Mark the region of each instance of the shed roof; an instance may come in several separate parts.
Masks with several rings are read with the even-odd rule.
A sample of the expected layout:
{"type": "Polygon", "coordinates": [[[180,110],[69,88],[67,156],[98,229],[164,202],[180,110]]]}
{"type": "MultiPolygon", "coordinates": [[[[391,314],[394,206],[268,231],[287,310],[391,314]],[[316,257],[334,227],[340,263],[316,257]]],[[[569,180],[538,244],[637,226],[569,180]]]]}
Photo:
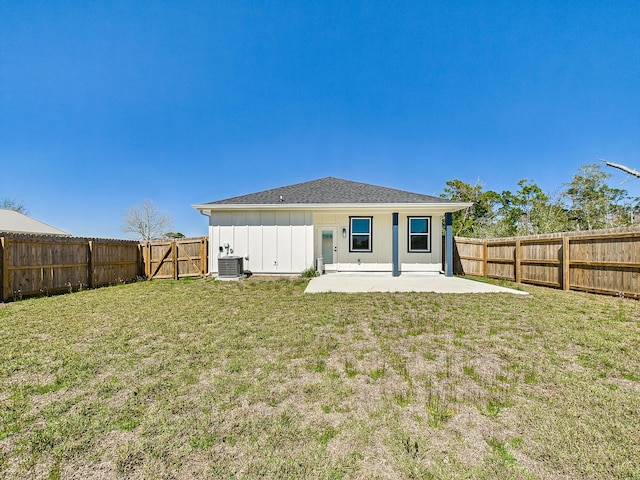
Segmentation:
{"type": "Polygon", "coordinates": [[[197,208],[220,205],[281,205],[320,204],[439,204],[457,203],[442,198],[385,187],[341,179],[333,177],[327,177],[321,179],[280,187],[251,194],[233,197],[198,205],[197,208]]]}
{"type": "Polygon", "coordinates": [[[15,233],[37,234],[42,235],[69,236],[71,234],[51,226],[21,213],[12,210],[4,209],[0,209],[0,232],[15,233]]]}

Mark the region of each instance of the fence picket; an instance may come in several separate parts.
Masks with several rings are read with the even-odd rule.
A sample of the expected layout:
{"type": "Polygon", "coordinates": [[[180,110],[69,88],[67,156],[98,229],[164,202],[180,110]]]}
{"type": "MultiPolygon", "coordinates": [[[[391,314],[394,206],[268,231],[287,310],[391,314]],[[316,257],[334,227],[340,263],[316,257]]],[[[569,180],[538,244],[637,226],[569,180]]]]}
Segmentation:
{"type": "Polygon", "coordinates": [[[636,298],[640,297],[640,227],[584,232],[569,232],[536,236],[485,240],[455,237],[454,262],[457,274],[466,274],[505,279],[559,288],[629,296],[636,298]],[[477,244],[483,246],[481,253],[476,249],[477,244]],[[480,272],[477,265],[482,265],[480,272]]]}

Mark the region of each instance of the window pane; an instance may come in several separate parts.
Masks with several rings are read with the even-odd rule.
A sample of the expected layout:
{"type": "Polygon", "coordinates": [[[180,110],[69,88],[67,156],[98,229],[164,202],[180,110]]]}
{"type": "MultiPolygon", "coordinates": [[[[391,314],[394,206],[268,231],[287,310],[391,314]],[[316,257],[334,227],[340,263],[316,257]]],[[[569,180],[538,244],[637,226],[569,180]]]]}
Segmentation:
{"type": "Polygon", "coordinates": [[[361,233],[370,233],[370,219],[366,218],[353,218],[351,226],[352,230],[352,233],[356,234],[361,233]]]}
{"type": "Polygon", "coordinates": [[[410,221],[410,227],[411,233],[428,233],[428,222],[426,218],[412,218],[410,221]]]}
{"type": "Polygon", "coordinates": [[[352,235],[352,250],[370,250],[370,235],[352,235]]]}
{"type": "Polygon", "coordinates": [[[428,250],[428,235],[412,235],[410,238],[410,250],[428,250]]]}

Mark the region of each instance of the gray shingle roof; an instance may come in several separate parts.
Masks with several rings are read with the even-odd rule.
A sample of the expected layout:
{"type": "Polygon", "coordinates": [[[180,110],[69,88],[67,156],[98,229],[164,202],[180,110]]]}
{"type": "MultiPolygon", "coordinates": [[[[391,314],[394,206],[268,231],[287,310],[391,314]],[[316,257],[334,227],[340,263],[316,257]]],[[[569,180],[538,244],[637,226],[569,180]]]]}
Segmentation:
{"type": "Polygon", "coordinates": [[[205,205],[260,205],[283,204],[373,204],[434,203],[442,204],[451,203],[449,200],[427,195],[368,184],[331,177],[285,186],[251,194],[210,202],[205,205]]]}

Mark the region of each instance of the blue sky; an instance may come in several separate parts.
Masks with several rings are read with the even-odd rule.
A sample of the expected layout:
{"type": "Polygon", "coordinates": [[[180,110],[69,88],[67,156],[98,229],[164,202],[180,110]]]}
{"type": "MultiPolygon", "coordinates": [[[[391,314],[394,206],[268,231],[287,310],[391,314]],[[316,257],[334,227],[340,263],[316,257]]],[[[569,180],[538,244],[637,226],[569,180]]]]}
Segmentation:
{"type": "MultiPolygon", "coordinates": [[[[189,235],[205,235],[207,222],[190,205],[328,176],[333,176],[429,194],[441,194],[447,180],[458,178],[497,191],[517,189],[517,180],[530,178],[552,194],[582,166],[604,158],[640,169],[640,6],[637,1],[523,2],[503,1],[333,2],[249,2],[0,1],[0,196],[24,202],[32,216],[76,235],[127,238],[120,228],[125,209],[149,198],[174,217],[175,229],[189,235]]],[[[627,176],[612,170],[611,186],[620,186],[627,176]]],[[[640,195],[639,181],[623,184],[631,195],[640,195]]]]}

